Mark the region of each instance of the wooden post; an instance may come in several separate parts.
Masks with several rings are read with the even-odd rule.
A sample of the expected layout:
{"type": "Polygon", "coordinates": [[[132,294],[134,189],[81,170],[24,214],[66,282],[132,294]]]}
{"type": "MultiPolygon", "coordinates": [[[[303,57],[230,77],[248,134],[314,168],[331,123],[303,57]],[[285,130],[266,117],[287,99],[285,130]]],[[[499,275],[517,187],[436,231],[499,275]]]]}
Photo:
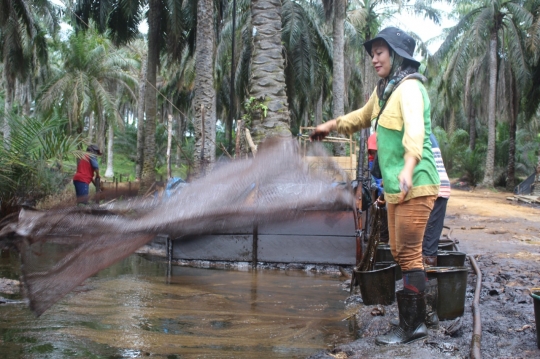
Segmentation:
{"type": "Polygon", "coordinates": [[[257,147],[254,143],[251,136],[249,129],[246,128],[245,131],[246,138],[250,148],[254,156],[254,158],[257,152],[257,147]]]}
{"type": "Polygon", "coordinates": [[[241,120],[237,120],[236,138],[235,151],[235,156],[237,159],[241,157],[240,150],[240,141],[241,135],[242,121],[241,120]]]}

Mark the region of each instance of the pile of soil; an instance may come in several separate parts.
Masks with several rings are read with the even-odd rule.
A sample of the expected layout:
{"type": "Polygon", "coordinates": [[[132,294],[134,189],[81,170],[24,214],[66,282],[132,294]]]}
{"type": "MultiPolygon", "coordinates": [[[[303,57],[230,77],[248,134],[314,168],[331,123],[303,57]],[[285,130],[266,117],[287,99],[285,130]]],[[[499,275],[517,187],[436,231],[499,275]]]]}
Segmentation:
{"type": "MultiPolygon", "coordinates": [[[[481,351],[484,358],[525,358],[540,357],[540,351],[537,347],[534,310],[530,290],[540,286],[540,209],[536,206],[507,200],[513,195],[505,192],[453,190],[448,206],[445,224],[451,228],[449,236],[459,242],[459,250],[475,256],[483,277],[480,298],[480,308],[482,327],[481,351]]],[[[348,303],[359,306],[350,320],[357,334],[357,341],[337,346],[332,350],[315,353],[310,359],[333,358],[432,358],[436,357],[451,358],[469,358],[473,321],[471,307],[477,278],[467,259],[469,271],[464,315],[456,320],[442,321],[439,330],[430,330],[427,339],[405,345],[389,346],[376,346],[375,337],[390,330],[389,319],[398,317],[396,303],[388,306],[367,306],[355,304],[362,301],[358,296],[349,297],[348,303]]]]}

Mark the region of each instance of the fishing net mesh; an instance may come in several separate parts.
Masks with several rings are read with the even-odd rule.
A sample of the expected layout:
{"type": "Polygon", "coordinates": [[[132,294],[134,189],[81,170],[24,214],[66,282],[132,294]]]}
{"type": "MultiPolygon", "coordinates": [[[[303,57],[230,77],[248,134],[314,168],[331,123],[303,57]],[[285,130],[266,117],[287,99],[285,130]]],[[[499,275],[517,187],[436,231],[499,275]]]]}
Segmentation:
{"type": "Polygon", "coordinates": [[[128,256],[151,240],[158,234],[165,233],[174,238],[184,235],[212,233],[239,228],[248,228],[254,225],[293,219],[303,211],[351,208],[354,204],[354,197],[348,183],[336,183],[329,174],[340,174],[341,178],[346,178],[338,166],[328,158],[320,145],[309,146],[309,154],[326,158],[323,165],[310,169],[296,141],[289,139],[272,138],[261,145],[256,157],[232,162],[217,166],[205,177],[192,182],[162,201],[153,198],[129,200],[98,207],[75,207],[46,211],[22,210],[17,219],[4,225],[0,233],[0,248],[8,243],[17,247],[21,254],[22,268],[22,283],[31,308],[38,316],[87,278],[128,256]]]}

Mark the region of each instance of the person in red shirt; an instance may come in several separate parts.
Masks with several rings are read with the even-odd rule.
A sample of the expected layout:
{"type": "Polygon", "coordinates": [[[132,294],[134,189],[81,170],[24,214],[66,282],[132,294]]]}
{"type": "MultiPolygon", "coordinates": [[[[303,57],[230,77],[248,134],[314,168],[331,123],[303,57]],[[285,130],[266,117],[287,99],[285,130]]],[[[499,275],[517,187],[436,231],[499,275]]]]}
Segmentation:
{"type": "Polygon", "coordinates": [[[75,187],[77,202],[77,204],[88,204],[89,190],[89,185],[91,182],[96,185],[95,181],[100,179],[99,170],[99,166],[97,160],[97,156],[100,156],[102,153],[97,145],[91,144],[87,149],[88,154],[87,154],[82,158],[78,160],[76,173],[73,178],[73,182],[75,187]]]}

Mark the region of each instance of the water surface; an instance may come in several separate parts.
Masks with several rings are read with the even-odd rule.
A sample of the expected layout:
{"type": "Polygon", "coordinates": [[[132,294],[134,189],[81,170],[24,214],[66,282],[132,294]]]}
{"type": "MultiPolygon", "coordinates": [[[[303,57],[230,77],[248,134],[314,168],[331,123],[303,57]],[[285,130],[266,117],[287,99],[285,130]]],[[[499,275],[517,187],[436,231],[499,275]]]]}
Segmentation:
{"type": "MultiPolygon", "coordinates": [[[[0,305],[0,358],[251,358],[305,358],[316,351],[354,340],[354,334],[347,321],[342,321],[347,315],[343,304],[348,292],[343,290],[340,279],[336,276],[310,273],[303,271],[252,270],[248,267],[243,270],[220,270],[173,266],[169,277],[165,263],[146,259],[138,255],[132,256],[92,277],[37,319],[25,305],[0,305]]],[[[0,276],[18,279],[17,259],[13,253],[0,259],[0,276]]]]}

